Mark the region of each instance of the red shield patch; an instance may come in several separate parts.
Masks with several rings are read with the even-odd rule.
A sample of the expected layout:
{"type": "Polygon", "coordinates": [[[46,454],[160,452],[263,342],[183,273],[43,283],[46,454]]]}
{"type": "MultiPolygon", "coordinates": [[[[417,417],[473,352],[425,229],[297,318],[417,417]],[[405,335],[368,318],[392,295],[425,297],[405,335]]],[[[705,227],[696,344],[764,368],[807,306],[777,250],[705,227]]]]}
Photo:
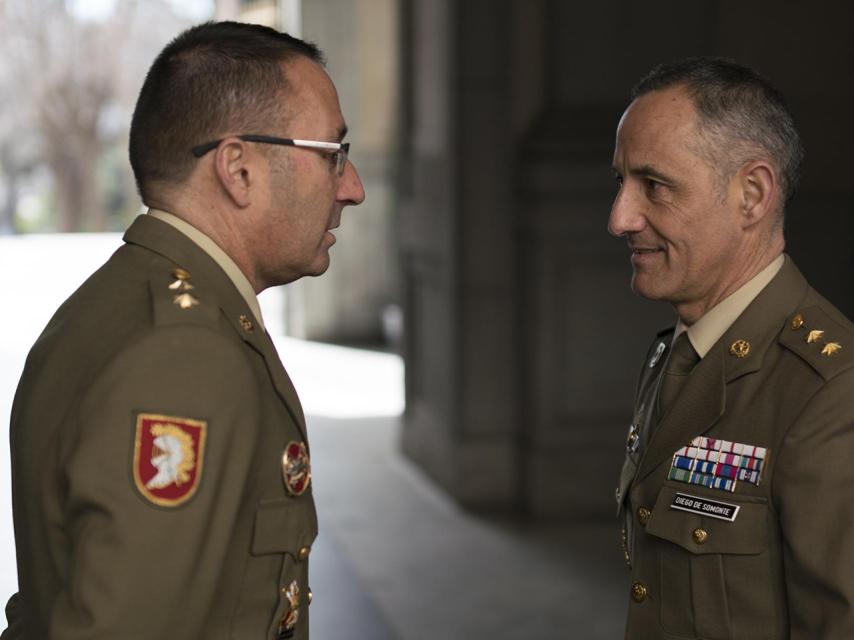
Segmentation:
{"type": "Polygon", "coordinates": [[[133,474],[136,487],[147,500],[161,506],[174,507],[186,502],[195,492],[201,478],[207,422],[180,417],[151,414],[138,414],[136,423],[133,474]]]}

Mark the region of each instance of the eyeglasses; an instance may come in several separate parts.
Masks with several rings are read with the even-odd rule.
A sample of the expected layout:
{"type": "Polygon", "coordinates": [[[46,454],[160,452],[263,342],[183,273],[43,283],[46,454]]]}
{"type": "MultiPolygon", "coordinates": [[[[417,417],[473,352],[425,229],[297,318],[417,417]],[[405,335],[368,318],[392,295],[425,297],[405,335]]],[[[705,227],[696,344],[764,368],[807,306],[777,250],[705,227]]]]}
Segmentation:
{"type": "MultiPolygon", "coordinates": [[[[349,154],[350,143],[339,143],[320,141],[292,139],[273,137],[264,135],[244,134],[235,137],[250,142],[317,149],[323,151],[332,152],[337,176],[343,175],[349,154]]],[[[192,148],[192,153],[198,159],[221,144],[222,139],[218,139],[192,148]]]]}

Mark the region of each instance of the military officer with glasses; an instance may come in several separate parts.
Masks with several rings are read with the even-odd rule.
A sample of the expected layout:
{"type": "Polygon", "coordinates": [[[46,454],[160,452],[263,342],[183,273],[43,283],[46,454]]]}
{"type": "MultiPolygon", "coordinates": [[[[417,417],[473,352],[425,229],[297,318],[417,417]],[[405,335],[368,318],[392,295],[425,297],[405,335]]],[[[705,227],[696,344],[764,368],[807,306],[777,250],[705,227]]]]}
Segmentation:
{"type": "Polygon", "coordinates": [[[60,307],[31,351],[15,397],[10,428],[19,589],[6,607],[9,624],[1,638],[135,638],[309,638],[308,560],[317,531],[306,424],[300,402],[265,327],[256,295],[262,290],[326,271],[343,208],[363,202],[365,192],[343,141],[347,128],[318,47],[262,26],[224,22],[201,24],[177,36],[154,61],[141,90],[131,124],[130,159],[143,202],[150,208],[127,229],[124,245],[60,307]]]}

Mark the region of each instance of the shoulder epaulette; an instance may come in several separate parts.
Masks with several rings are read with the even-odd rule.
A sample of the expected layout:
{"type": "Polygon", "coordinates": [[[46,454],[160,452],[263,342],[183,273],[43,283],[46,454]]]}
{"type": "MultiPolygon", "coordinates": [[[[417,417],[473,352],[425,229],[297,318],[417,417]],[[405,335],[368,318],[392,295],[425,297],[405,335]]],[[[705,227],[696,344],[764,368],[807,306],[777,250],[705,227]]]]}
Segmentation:
{"type": "Polygon", "coordinates": [[[849,368],[854,367],[854,332],[851,327],[842,325],[819,306],[812,306],[798,311],[789,318],[779,338],[780,343],[802,358],[826,380],[849,368]]]}
{"type": "Polygon", "coordinates": [[[208,324],[215,322],[219,314],[218,306],[210,300],[205,300],[204,294],[197,291],[195,286],[191,281],[191,273],[180,267],[176,267],[171,273],[167,272],[155,274],[150,281],[154,324],[158,325],[190,322],[208,324]]]}

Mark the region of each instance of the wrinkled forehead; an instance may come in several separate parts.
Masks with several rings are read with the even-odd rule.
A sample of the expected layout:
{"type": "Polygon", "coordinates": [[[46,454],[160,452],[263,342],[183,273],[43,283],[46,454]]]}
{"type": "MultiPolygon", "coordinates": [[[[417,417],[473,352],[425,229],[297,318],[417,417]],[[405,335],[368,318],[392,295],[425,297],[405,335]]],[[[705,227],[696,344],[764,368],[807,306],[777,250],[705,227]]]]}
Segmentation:
{"type": "Polygon", "coordinates": [[[690,97],[681,86],[650,92],[639,97],[631,103],[622,116],[617,128],[615,155],[629,151],[637,152],[642,151],[671,150],[689,146],[696,140],[698,120],[696,110],[690,97]]]}

